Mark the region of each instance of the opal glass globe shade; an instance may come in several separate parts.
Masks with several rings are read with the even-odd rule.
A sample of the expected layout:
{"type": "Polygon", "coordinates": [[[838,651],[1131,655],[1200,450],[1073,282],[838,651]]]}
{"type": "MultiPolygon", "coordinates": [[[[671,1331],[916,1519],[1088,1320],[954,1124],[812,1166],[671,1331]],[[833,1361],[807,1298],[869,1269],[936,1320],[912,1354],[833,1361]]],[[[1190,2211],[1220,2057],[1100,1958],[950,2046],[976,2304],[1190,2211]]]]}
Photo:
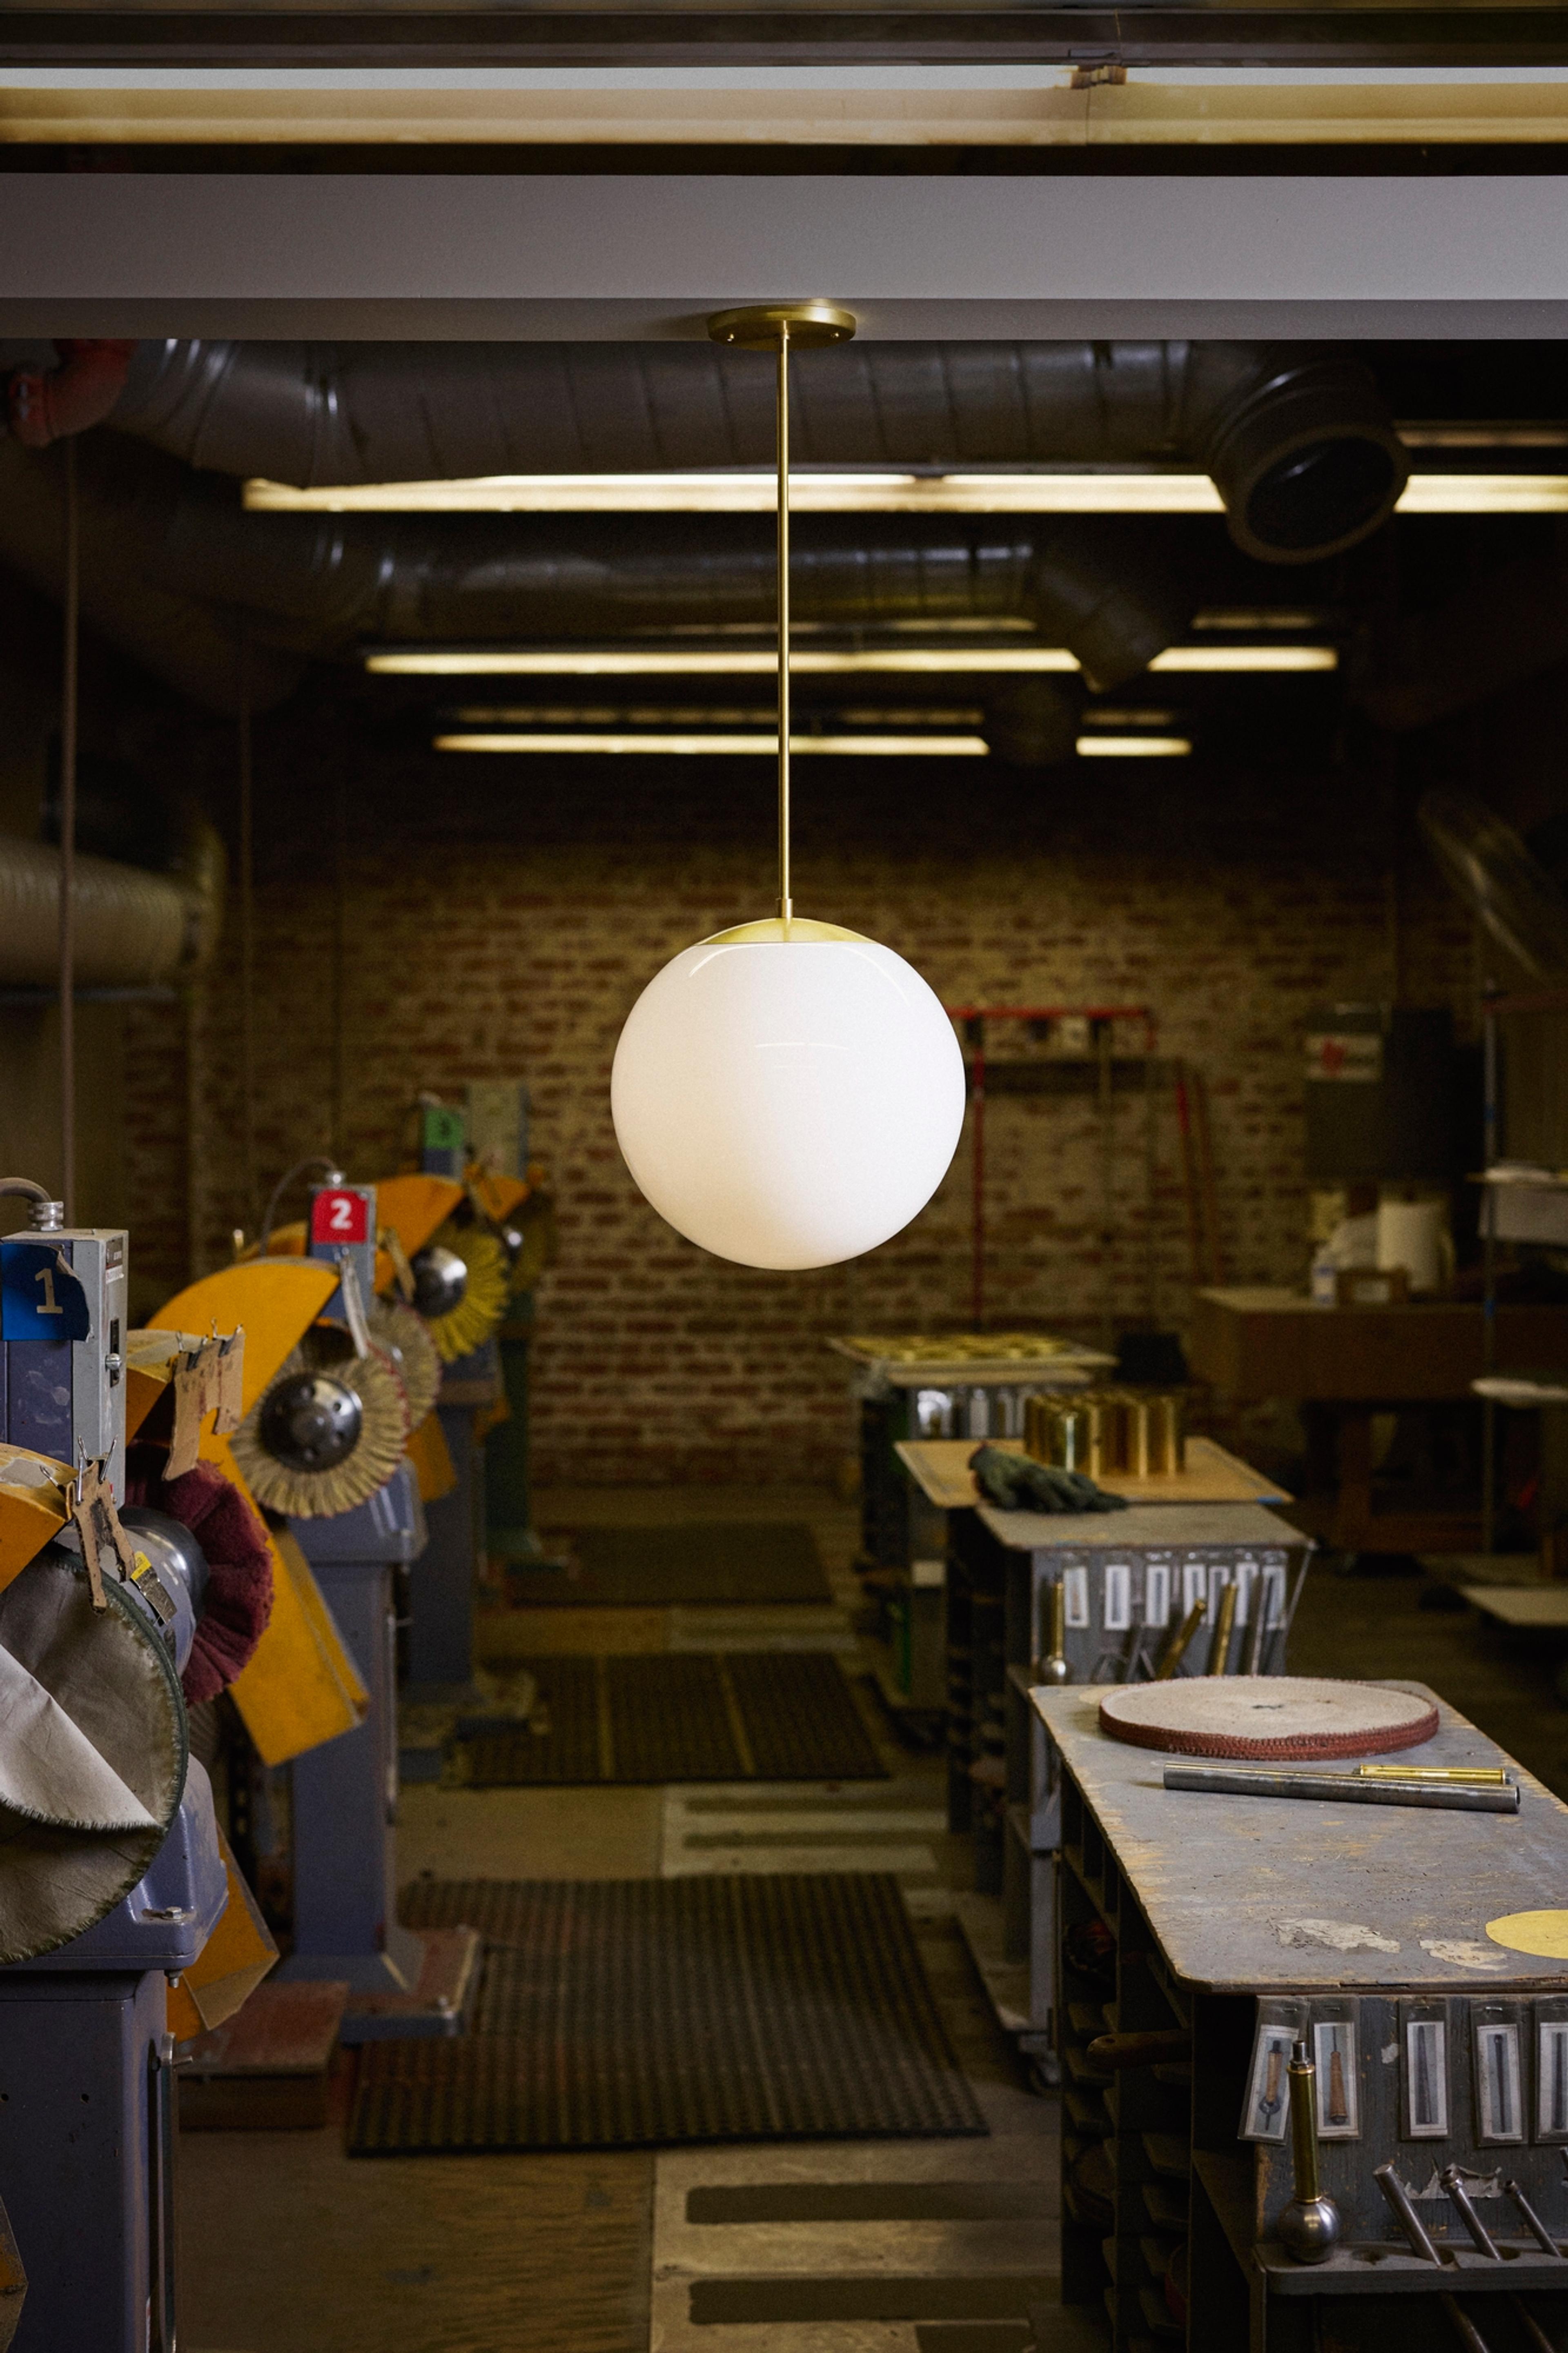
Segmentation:
{"type": "Polygon", "coordinates": [[[833,926],[799,920],[751,923],[684,950],[643,990],[622,1031],[612,1071],[612,1110],[618,1144],[632,1176],[653,1208],[684,1237],[721,1258],[763,1269],[799,1270],[832,1264],[868,1251],[904,1228],[929,1200],[950,1164],[962,1129],[966,1092],[963,1058],[951,1021],[925,980],[892,950],[833,926]]]}

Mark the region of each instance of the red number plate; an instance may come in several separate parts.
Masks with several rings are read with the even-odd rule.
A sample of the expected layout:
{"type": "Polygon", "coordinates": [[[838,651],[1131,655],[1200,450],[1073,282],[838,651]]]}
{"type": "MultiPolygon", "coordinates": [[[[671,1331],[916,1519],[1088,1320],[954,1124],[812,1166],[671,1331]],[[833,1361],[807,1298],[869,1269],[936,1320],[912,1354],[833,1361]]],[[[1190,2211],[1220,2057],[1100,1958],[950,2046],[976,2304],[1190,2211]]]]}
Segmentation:
{"type": "Polygon", "coordinates": [[[369,1203],[363,1192],[347,1187],[321,1190],[312,1201],[310,1234],[313,1244],[363,1244],[369,1240],[369,1203]]]}

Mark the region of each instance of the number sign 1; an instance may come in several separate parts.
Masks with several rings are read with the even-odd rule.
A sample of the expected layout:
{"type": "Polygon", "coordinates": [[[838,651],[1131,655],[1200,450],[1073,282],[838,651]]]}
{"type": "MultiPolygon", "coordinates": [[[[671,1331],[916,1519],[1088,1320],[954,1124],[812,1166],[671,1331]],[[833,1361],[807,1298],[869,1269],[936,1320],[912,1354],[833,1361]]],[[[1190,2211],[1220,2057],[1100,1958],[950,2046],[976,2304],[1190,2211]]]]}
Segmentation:
{"type": "Polygon", "coordinates": [[[83,1284],[62,1261],[58,1245],[8,1240],[0,1244],[0,1337],[6,1341],[84,1341],[89,1335],[91,1319],[83,1284]]]}

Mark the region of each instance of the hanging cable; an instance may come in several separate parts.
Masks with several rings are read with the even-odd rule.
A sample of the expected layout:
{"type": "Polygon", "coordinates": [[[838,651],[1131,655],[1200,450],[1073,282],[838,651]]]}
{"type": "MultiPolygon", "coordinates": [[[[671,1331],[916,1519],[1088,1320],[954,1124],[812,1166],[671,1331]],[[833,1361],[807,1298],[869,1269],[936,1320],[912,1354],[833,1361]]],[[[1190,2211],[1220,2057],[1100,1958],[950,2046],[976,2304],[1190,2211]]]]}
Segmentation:
{"type": "Polygon", "coordinates": [[[253,753],[249,636],[242,633],[238,651],[239,910],[241,984],[240,1036],[242,1147],[245,1215],[247,1224],[256,1230],[259,1203],[256,1126],[254,835],[253,753]]]}
{"type": "Polygon", "coordinates": [[[68,437],[65,446],[65,583],[62,668],[59,836],[59,1023],[61,1192],[67,1225],[75,1224],[76,1208],[75,882],[79,698],[79,506],[76,440],[68,437]]]}
{"type": "Polygon", "coordinates": [[[779,916],[786,927],[792,919],[790,857],[790,747],[791,714],[789,663],[790,617],[789,586],[789,321],[782,318],[778,332],[776,397],[777,533],[779,916]]]}

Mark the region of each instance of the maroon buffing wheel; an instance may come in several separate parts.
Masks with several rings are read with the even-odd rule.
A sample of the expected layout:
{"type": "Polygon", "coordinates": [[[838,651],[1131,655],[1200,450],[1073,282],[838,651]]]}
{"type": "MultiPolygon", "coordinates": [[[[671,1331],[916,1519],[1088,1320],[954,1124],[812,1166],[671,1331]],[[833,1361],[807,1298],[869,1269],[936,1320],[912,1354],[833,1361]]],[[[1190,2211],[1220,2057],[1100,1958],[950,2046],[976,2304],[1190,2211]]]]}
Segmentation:
{"type": "Polygon", "coordinates": [[[1281,1761],[1369,1756],[1416,1746],[1435,1736],[1439,1727],[1439,1712],[1428,1700],[1384,1685],[1327,1678],[1265,1677],[1194,1677],[1113,1689],[1100,1704],[1101,1730],[1118,1740],[1173,1754],[1221,1758],[1281,1761]]]}

